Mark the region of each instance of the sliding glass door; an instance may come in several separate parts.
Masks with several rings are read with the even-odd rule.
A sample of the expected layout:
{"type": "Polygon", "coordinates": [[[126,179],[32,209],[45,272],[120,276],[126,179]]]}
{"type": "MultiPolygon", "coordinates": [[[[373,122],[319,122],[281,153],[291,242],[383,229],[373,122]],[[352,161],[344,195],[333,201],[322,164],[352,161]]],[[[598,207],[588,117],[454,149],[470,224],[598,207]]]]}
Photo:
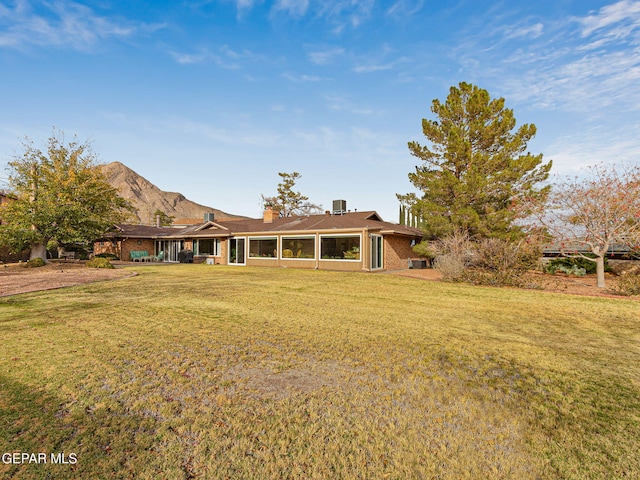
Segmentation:
{"type": "Polygon", "coordinates": [[[161,240],[156,242],[156,255],[163,251],[163,260],[167,262],[179,262],[179,253],[184,247],[184,241],[180,240],[161,240]]]}
{"type": "Polygon", "coordinates": [[[382,235],[370,235],[371,241],[371,269],[379,269],[383,268],[383,248],[382,235]]]}
{"type": "Polygon", "coordinates": [[[245,265],[246,263],[245,256],[246,258],[246,238],[242,237],[235,237],[229,239],[229,259],[228,261],[230,265],[245,265]]]}

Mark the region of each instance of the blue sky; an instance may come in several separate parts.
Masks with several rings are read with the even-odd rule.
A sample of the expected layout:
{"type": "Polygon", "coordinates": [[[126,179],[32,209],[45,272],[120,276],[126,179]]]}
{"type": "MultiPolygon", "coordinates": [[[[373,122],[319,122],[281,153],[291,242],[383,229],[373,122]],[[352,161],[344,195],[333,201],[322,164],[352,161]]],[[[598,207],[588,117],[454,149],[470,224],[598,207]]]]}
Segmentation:
{"type": "Polygon", "coordinates": [[[237,214],[260,216],[260,194],[275,194],[279,172],[300,171],[299,190],[328,209],[333,199],[345,199],[349,209],[376,210],[387,220],[397,221],[396,193],[413,191],[407,176],[418,162],[407,150],[407,141],[423,141],[421,118],[433,118],[430,109],[433,98],[445,99],[450,86],[466,80],[488,90],[492,97],[504,97],[519,123],[535,123],[539,132],[528,148],[554,161],[554,174],[571,174],[592,163],[640,162],[640,1],[542,0],[535,1],[323,0],[266,0],[134,1],[0,0],[0,177],[7,177],[6,164],[20,149],[20,139],[27,136],[42,147],[55,126],[70,136],[91,140],[101,162],[121,161],[163,189],[180,192],[195,201],[237,214]]]}

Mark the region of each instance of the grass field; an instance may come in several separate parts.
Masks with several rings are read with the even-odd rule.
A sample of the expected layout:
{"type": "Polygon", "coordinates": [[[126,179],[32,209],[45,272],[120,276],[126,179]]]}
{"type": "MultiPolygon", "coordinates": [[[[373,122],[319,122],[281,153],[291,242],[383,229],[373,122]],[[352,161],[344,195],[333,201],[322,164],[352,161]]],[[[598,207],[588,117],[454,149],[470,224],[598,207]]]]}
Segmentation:
{"type": "Polygon", "coordinates": [[[0,299],[0,453],[45,453],[47,463],[15,463],[5,454],[0,475],[10,478],[395,478],[563,478],[640,478],[640,305],[637,300],[591,298],[509,289],[493,289],[415,280],[388,275],[190,265],[136,267],[140,275],[123,280],[0,299]],[[50,455],[62,453],[76,463],[52,464],[50,455]]]}

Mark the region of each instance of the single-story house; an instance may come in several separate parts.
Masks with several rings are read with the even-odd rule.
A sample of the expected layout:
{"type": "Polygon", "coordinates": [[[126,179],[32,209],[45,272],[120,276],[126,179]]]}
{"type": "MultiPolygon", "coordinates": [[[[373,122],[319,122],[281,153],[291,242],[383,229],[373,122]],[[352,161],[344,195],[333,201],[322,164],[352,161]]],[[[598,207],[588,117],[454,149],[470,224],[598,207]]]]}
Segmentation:
{"type": "MultiPolygon", "coordinates": [[[[562,244],[556,242],[544,246],[543,251],[543,257],[558,257],[569,256],[577,254],[588,255],[592,255],[592,251],[586,242],[576,240],[567,242],[562,244]]],[[[617,243],[612,243],[606,251],[605,257],[609,259],[637,259],[640,255],[640,251],[637,247],[633,248],[627,244],[617,243]]]]}
{"type": "Polygon", "coordinates": [[[163,254],[164,261],[175,262],[182,260],[181,252],[192,251],[194,263],[283,267],[359,271],[391,270],[408,268],[411,260],[417,258],[411,247],[422,239],[423,233],[417,228],[386,222],[374,211],[360,212],[329,212],[319,215],[280,217],[278,212],[267,209],[261,219],[215,220],[212,214],[205,214],[205,222],[180,228],[133,225],[121,225],[94,244],[94,254],[111,253],[126,261],[131,260],[131,251],[146,251],[151,255],[163,254]]]}

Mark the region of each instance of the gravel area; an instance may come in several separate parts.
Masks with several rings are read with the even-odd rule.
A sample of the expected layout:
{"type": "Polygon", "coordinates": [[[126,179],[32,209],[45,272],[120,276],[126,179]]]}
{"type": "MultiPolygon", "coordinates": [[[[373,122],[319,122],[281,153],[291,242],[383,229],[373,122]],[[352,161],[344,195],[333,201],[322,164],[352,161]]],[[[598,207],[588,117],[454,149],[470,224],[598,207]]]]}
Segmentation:
{"type": "Polygon", "coordinates": [[[100,281],[111,280],[128,277],[135,274],[128,270],[87,268],[82,262],[51,262],[44,266],[36,268],[25,268],[23,264],[10,264],[0,265],[0,297],[36,291],[53,289],[100,281]]]}

